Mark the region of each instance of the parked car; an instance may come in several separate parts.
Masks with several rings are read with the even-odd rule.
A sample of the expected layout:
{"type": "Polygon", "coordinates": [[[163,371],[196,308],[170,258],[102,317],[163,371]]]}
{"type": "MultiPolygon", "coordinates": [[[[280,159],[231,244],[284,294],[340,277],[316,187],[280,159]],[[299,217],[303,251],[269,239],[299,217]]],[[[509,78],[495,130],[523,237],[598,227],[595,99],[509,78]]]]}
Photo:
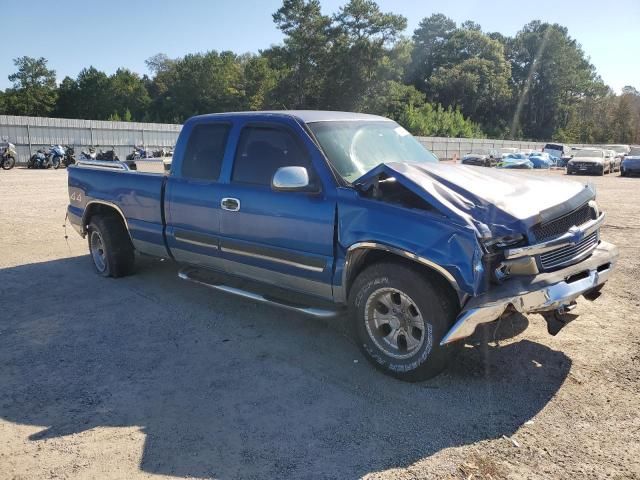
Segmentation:
{"type": "Polygon", "coordinates": [[[482,154],[478,154],[470,153],[463,156],[461,163],[467,165],[471,165],[489,167],[495,166],[497,162],[492,155],[482,154]]]}
{"type": "Polygon", "coordinates": [[[112,168],[113,163],[103,162],[87,167],[81,163],[68,169],[69,218],[76,231],[88,238],[89,254],[98,275],[120,277],[134,272],[135,252],[174,260],[182,266],[179,277],[197,284],[316,317],[347,317],[361,351],[373,365],[392,376],[412,381],[433,377],[445,367],[453,353],[478,325],[494,321],[508,310],[542,314],[552,335],[575,317],[568,312],[582,294],[593,301],[613,270],[618,254],[616,247],[600,239],[599,231],[606,215],[598,210],[593,187],[561,179],[532,177],[441,162],[402,127],[383,117],[354,113],[311,111],[221,113],[194,117],[183,124],[169,176],[112,168]]]}
{"type": "Polygon", "coordinates": [[[498,168],[511,169],[534,169],[534,164],[529,160],[528,156],[522,153],[511,153],[504,156],[497,166],[498,168]]]}
{"type": "Polygon", "coordinates": [[[609,173],[613,172],[620,171],[620,167],[622,159],[622,156],[618,156],[613,149],[605,149],[605,162],[608,158],[609,168],[609,173]]]}
{"type": "Polygon", "coordinates": [[[613,150],[615,153],[616,164],[619,166],[621,164],[623,157],[630,152],[631,148],[629,145],[619,145],[616,144],[612,145],[606,145],[605,148],[608,149],[613,150]]]}
{"type": "Polygon", "coordinates": [[[640,173],[640,146],[635,146],[630,148],[630,152],[625,155],[621,163],[620,172],[621,176],[627,176],[640,173]]]}
{"type": "Polygon", "coordinates": [[[605,151],[601,149],[589,148],[585,148],[575,151],[573,157],[567,164],[566,174],[589,173],[603,175],[610,172],[611,164],[611,158],[605,158],[605,151]]]}

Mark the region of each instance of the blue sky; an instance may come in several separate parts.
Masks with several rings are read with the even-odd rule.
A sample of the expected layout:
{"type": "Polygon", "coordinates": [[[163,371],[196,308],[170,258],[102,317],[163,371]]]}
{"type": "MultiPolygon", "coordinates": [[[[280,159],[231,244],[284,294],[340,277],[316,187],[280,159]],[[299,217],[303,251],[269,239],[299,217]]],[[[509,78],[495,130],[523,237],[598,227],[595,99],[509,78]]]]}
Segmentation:
{"type": "MultiPolygon", "coordinates": [[[[0,89],[10,86],[7,76],[15,70],[11,59],[21,55],[43,56],[49,60],[49,66],[57,71],[58,82],[67,75],[75,77],[82,68],[92,65],[111,74],[121,65],[142,74],[146,72],[145,59],[161,51],[172,57],[211,49],[255,52],[281,41],[282,37],[272,22],[271,14],[280,6],[282,0],[148,0],[81,0],[2,0],[3,33],[0,42],[0,89]]],[[[606,83],[617,91],[629,83],[640,90],[640,0],[497,0],[377,0],[382,9],[406,15],[409,25],[406,34],[410,35],[421,19],[435,12],[444,13],[459,23],[468,19],[480,23],[484,31],[498,31],[506,35],[513,35],[527,22],[534,19],[559,23],[568,27],[570,35],[578,40],[606,83]]],[[[335,12],[346,0],[321,0],[325,13],[335,12]]]]}

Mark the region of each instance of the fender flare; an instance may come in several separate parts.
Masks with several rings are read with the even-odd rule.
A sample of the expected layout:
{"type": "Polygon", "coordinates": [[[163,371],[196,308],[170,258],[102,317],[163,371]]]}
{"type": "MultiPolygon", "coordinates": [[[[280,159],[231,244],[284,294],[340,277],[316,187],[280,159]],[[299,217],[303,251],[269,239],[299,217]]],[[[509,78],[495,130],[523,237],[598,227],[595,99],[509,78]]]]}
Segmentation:
{"type": "Polygon", "coordinates": [[[345,261],[342,273],[342,284],[339,290],[336,294],[337,300],[346,302],[350,275],[354,262],[353,260],[354,254],[361,250],[375,250],[387,252],[412,261],[425,267],[442,277],[451,287],[456,294],[460,306],[464,305],[469,295],[461,289],[458,282],[450,272],[438,264],[409,251],[377,242],[369,241],[364,242],[358,242],[348,247],[345,257],[345,261]]]}
{"type": "Polygon", "coordinates": [[[92,205],[103,205],[109,207],[119,214],[124,224],[130,239],[133,244],[133,239],[131,235],[129,227],[128,222],[121,208],[114,203],[102,200],[90,200],[85,206],[82,218],[82,228],[83,236],[86,235],[89,217],[88,216],[92,205]]]}

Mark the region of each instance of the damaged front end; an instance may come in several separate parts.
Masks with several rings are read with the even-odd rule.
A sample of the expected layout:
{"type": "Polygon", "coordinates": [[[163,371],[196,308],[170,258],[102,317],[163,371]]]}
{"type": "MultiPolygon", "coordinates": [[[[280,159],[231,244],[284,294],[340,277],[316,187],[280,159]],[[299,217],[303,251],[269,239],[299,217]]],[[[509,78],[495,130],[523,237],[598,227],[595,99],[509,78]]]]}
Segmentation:
{"type": "Polygon", "coordinates": [[[471,167],[435,164],[419,165],[394,163],[380,165],[356,181],[359,190],[384,201],[395,201],[392,192],[398,192],[399,203],[406,202],[410,208],[418,199],[447,218],[464,226],[475,233],[476,245],[471,261],[473,286],[454,325],[442,340],[442,344],[452,343],[472,335],[479,324],[495,321],[507,311],[541,314],[546,321],[549,333],[554,335],[577,316],[572,312],[580,295],[593,301],[609,277],[619,255],[614,245],[601,241],[599,231],[606,217],[595,204],[595,191],[591,186],[545,178],[525,177],[504,172],[492,172],[471,167]]]}

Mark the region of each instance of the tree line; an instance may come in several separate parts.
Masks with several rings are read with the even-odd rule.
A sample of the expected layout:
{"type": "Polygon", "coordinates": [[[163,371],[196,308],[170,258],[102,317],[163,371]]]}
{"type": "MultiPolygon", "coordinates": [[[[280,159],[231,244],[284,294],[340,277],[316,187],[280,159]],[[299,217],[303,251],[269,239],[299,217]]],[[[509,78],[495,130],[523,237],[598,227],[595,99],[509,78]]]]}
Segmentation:
{"type": "Polygon", "coordinates": [[[619,96],[606,86],[580,46],[565,27],[536,20],[527,24],[512,38],[496,32],[486,32],[476,23],[468,20],[459,25],[441,13],[423,18],[410,38],[404,35],[408,20],[401,15],[381,11],[375,0],[350,0],[331,15],[322,14],[320,0],[285,0],[273,16],[273,21],[284,36],[283,44],[270,46],[256,54],[211,51],[172,58],[160,53],[145,61],[151,74],[140,75],[122,67],[111,76],[91,66],[82,70],[76,78],[66,77],[57,85],[55,71],[49,68],[45,58],[20,57],[14,60],[17,71],[8,78],[14,85],[0,93],[0,113],[71,118],[180,123],[192,115],[228,111],[274,109],[328,109],[374,113],[394,118],[416,135],[529,139],[587,143],[640,143],[640,92],[628,85],[619,96]]]}

